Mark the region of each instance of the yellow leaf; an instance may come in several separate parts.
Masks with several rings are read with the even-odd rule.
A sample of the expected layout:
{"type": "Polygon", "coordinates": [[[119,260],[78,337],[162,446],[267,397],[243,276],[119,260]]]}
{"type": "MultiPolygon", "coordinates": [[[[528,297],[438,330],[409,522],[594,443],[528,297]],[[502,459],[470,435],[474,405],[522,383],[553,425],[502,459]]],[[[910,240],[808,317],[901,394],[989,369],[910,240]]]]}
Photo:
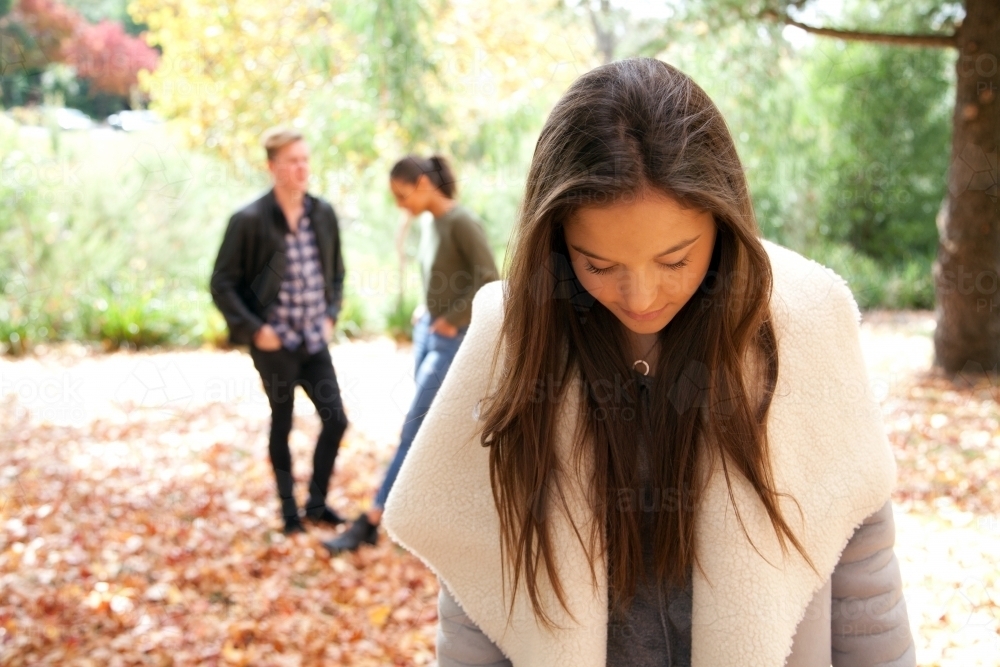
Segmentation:
{"type": "Polygon", "coordinates": [[[383,626],[392,610],[388,605],[378,605],[368,609],[368,615],[369,621],[374,627],[379,628],[383,626]]]}
{"type": "Polygon", "coordinates": [[[226,662],[237,665],[247,665],[248,657],[244,651],[236,648],[231,640],[227,640],[222,648],[221,655],[226,662]]]}

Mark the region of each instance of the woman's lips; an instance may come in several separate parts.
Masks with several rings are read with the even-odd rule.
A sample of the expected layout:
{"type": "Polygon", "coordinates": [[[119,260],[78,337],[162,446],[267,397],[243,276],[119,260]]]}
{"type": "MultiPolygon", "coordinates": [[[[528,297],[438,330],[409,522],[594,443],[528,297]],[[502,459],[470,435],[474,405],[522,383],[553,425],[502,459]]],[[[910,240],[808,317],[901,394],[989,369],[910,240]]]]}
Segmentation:
{"type": "Polygon", "coordinates": [[[666,306],[664,306],[657,310],[648,312],[641,314],[634,313],[623,308],[621,310],[629,317],[637,321],[649,321],[655,319],[662,314],[666,306]]]}

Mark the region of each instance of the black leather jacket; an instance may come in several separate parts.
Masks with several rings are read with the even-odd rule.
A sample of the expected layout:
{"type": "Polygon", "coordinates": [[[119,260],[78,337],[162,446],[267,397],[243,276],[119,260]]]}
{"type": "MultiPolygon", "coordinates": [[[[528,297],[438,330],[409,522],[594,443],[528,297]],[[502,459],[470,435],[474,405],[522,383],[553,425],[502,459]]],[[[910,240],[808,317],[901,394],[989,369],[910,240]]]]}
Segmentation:
{"type": "MultiPolygon", "coordinates": [[[[286,265],[285,235],[289,230],[284,214],[278,205],[272,189],[231,216],[215,264],[210,283],[211,296],[229,326],[229,342],[233,345],[249,344],[254,334],[266,321],[269,310],[276,302],[286,265]]],[[[337,218],[330,203],[306,193],[312,204],[310,219],[316,240],[324,279],[324,289],[330,317],[336,319],[341,308],[345,271],[342,255],[337,218]]]]}

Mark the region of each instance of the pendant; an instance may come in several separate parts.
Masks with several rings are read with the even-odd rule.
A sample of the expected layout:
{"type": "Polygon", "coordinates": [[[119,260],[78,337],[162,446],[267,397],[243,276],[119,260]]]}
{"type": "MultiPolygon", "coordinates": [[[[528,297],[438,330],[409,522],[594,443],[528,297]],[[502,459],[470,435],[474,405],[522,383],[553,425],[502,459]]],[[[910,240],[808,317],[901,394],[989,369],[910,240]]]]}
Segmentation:
{"type": "Polygon", "coordinates": [[[647,376],[649,371],[649,366],[647,362],[643,360],[639,359],[633,363],[633,369],[635,369],[638,364],[642,364],[645,368],[642,375],[647,376]]]}

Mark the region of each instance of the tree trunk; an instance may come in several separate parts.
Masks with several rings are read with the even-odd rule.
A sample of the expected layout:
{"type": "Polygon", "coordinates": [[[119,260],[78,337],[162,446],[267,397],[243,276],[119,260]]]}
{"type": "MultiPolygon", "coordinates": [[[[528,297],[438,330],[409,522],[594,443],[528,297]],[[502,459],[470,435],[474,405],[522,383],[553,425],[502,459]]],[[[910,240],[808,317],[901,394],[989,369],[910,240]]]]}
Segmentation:
{"type": "Polygon", "coordinates": [[[594,9],[593,5],[587,0],[587,6],[595,36],[597,51],[605,65],[613,61],[618,39],[615,33],[614,15],[609,0],[601,0],[599,11],[594,9]]]}
{"type": "Polygon", "coordinates": [[[975,374],[997,370],[1000,360],[1000,208],[998,204],[998,150],[1000,142],[1000,3],[996,0],[966,0],[966,16],[957,32],[957,79],[951,160],[948,178],[947,212],[940,222],[940,241],[934,271],[936,298],[935,364],[950,373],[975,374]]]}

